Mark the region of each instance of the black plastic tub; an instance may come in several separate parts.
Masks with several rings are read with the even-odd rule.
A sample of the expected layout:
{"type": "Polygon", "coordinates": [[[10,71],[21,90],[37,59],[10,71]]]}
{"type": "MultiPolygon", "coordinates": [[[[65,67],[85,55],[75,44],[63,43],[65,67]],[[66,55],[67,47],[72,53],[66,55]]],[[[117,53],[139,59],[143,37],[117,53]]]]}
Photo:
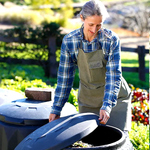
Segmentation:
{"type": "Polygon", "coordinates": [[[85,137],[80,140],[83,142],[93,146],[91,147],[86,148],[80,147],[81,148],[75,147],[73,147],[69,146],[69,148],[65,148],[62,150],[97,150],[116,150],[133,150],[133,147],[131,143],[130,142],[129,138],[126,138],[123,132],[117,128],[110,126],[101,126],[103,125],[99,126],[91,133],[85,137]]]}

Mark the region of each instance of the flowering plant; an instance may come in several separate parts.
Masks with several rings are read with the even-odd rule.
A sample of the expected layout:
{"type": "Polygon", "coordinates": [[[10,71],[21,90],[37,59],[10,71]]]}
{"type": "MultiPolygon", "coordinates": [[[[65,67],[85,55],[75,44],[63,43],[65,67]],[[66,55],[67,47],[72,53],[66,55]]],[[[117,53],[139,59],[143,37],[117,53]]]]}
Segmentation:
{"type": "Polygon", "coordinates": [[[136,89],[132,86],[131,85],[132,91],[132,109],[131,107],[132,113],[132,121],[143,123],[145,125],[149,125],[149,93],[145,90],[137,88],[136,89]]]}

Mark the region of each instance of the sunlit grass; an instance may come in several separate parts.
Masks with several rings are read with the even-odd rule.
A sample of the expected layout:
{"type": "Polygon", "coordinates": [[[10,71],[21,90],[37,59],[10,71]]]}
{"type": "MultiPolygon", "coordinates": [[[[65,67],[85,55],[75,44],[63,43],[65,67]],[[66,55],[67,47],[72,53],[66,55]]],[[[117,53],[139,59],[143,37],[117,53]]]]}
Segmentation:
{"type": "MultiPolygon", "coordinates": [[[[138,56],[138,54],[133,52],[121,52],[121,58],[122,64],[121,62],[122,67],[139,67],[138,56]]],[[[149,67],[149,54],[146,54],[145,57],[145,66],[148,67],[149,67]]]]}
{"type": "Polygon", "coordinates": [[[122,72],[123,77],[125,78],[128,84],[131,84],[138,88],[140,88],[148,90],[149,88],[149,75],[150,74],[146,73],[146,81],[143,81],[139,80],[139,73],[137,72],[122,72]]]}

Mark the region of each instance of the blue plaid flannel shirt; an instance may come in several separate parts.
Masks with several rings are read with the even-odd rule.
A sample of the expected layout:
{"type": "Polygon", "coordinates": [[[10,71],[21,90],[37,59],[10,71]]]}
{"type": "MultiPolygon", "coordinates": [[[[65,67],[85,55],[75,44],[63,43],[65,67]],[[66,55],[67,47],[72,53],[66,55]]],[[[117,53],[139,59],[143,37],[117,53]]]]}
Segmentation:
{"type": "Polygon", "coordinates": [[[82,47],[85,53],[88,53],[97,50],[98,46],[97,42],[99,42],[103,51],[105,55],[105,59],[107,60],[106,69],[106,76],[105,91],[103,100],[103,104],[101,108],[101,109],[105,110],[110,113],[112,109],[116,104],[117,102],[117,98],[119,91],[121,80],[121,61],[120,54],[121,50],[120,45],[120,41],[118,37],[115,33],[110,30],[103,28],[98,31],[98,33],[97,38],[93,39],[93,41],[89,42],[88,41],[84,39],[83,30],[83,26],[79,29],[75,30],[64,37],[63,40],[61,47],[61,52],[57,81],[57,86],[55,91],[54,102],[51,111],[52,114],[55,114],[60,115],[62,108],[67,101],[73,84],[74,76],[75,72],[78,53],[78,51],[80,46],[80,42],[82,39],[82,47]]]}

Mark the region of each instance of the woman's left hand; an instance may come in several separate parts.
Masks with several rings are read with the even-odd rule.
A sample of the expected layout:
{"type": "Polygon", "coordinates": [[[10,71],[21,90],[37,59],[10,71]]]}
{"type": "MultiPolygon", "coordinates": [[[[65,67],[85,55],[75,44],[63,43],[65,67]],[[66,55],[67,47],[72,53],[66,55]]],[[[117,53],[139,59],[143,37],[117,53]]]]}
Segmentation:
{"type": "Polygon", "coordinates": [[[110,118],[110,114],[106,111],[104,110],[100,110],[99,117],[100,123],[102,124],[106,124],[109,118],[110,118]]]}

